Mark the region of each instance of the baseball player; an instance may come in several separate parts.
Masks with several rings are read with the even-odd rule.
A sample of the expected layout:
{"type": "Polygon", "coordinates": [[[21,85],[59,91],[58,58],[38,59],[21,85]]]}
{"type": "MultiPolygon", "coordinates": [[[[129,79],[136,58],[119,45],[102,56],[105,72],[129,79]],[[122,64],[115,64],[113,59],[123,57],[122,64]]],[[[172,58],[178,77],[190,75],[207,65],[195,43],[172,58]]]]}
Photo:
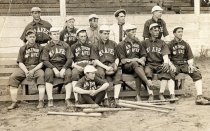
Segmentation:
{"type": "MultiPolygon", "coordinates": [[[[99,30],[99,34],[100,38],[97,45],[96,45],[92,51],[91,56],[91,60],[92,58],[95,62],[95,65],[97,65],[97,74],[98,74],[100,78],[105,79],[109,82],[112,82],[114,87],[114,93],[115,105],[117,105],[118,100],[121,88],[121,78],[122,72],[119,68],[118,70],[119,60],[119,59],[116,52],[117,52],[116,45],[117,45],[115,41],[109,40],[109,35],[110,31],[109,26],[105,25],[102,25],[99,30]]],[[[107,106],[108,104],[108,98],[106,94],[105,98],[105,102],[107,106]]]]}
{"type": "MultiPolygon", "coordinates": [[[[174,81],[172,80],[174,73],[170,72],[169,71],[169,60],[168,56],[170,53],[170,52],[166,43],[158,38],[160,29],[159,25],[156,23],[152,23],[149,28],[151,37],[142,42],[142,44],[146,50],[147,54],[146,60],[145,73],[147,77],[150,81],[152,81],[153,75],[154,73],[158,74],[158,78],[160,81],[160,89],[159,96],[160,100],[165,100],[164,96],[163,94],[168,83],[169,85],[169,90],[171,97],[171,99],[175,99],[174,87],[173,85],[174,81]]],[[[152,90],[148,90],[149,92],[149,99],[150,101],[154,100],[153,92],[152,90]]]]}
{"type": "Polygon", "coordinates": [[[99,37],[98,30],[98,22],[99,18],[96,14],[92,14],[88,17],[89,21],[90,27],[89,26],[86,30],[88,37],[89,41],[90,39],[91,44],[96,45],[98,42],[99,37]]]}
{"type": "Polygon", "coordinates": [[[60,35],[60,39],[61,41],[65,41],[69,46],[71,46],[75,43],[77,42],[76,33],[76,31],[79,29],[75,28],[74,24],[75,22],[75,18],[71,16],[70,16],[66,18],[65,25],[64,29],[61,31],[60,35]]]}
{"type": "Polygon", "coordinates": [[[53,26],[50,23],[44,20],[42,20],[40,16],[41,16],[41,9],[38,7],[33,7],[31,10],[31,14],[33,18],[33,21],[31,22],[25,27],[24,31],[21,36],[20,39],[24,41],[25,43],[26,41],[25,34],[27,30],[31,29],[35,31],[36,33],[36,43],[42,44],[47,43],[50,39],[49,33],[50,29],[53,26]]]}
{"type": "MultiPolygon", "coordinates": [[[[87,33],[85,29],[80,29],[76,32],[78,40],[74,45],[72,45],[71,49],[73,54],[72,75],[72,85],[74,89],[77,82],[80,78],[84,76],[84,67],[87,65],[92,63],[90,57],[92,46],[92,45],[89,41],[87,35],[87,33]]],[[[75,99],[75,103],[78,103],[78,97],[77,93],[74,93],[75,99]]]]}
{"type": "Polygon", "coordinates": [[[72,90],[71,81],[71,69],[69,68],[71,65],[73,56],[70,48],[69,45],[64,42],[59,40],[60,35],[59,30],[60,29],[53,28],[52,27],[50,36],[52,40],[46,45],[43,51],[42,60],[44,64],[46,67],[45,74],[45,78],[46,88],[48,99],[48,107],[52,107],[53,105],[53,98],[52,94],[53,84],[54,77],[61,78],[63,78],[66,92],[66,96],[65,100],[68,108],[69,107],[71,106],[70,98],[72,90]]]}
{"type": "Polygon", "coordinates": [[[17,107],[18,107],[17,102],[17,97],[18,87],[21,82],[26,78],[29,80],[36,78],[36,83],[38,87],[39,95],[39,103],[37,107],[38,108],[43,108],[44,106],[44,98],[45,90],[44,75],[44,71],[40,68],[42,68],[43,64],[40,59],[42,48],[39,44],[35,43],[36,35],[35,36],[36,33],[32,30],[28,30],[25,34],[26,40],[27,40],[25,45],[20,48],[18,57],[17,62],[19,66],[19,68],[15,71],[13,73],[10,77],[9,79],[9,83],[10,91],[12,102],[11,106],[8,107],[8,109],[13,109],[17,107]]]}
{"type": "Polygon", "coordinates": [[[103,80],[98,77],[95,76],[95,72],[98,70],[93,66],[91,65],[87,65],[84,69],[84,74],[86,75],[82,77],[77,83],[74,89],[74,93],[75,92],[79,93],[79,103],[82,104],[99,104],[104,100],[105,94],[105,90],[108,88],[109,84],[103,80]]]}
{"type": "MultiPolygon", "coordinates": [[[[118,43],[117,49],[120,60],[121,58],[122,67],[122,71],[129,74],[134,73],[146,84],[147,88],[149,88],[152,86],[150,82],[148,80],[145,74],[143,67],[145,64],[146,51],[145,50],[138,39],[135,37],[137,28],[135,25],[129,25],[124,28],[126,36],[125,40],[123,40],[119,45],[118,43]]],[[[141,100],[140,96],[140,92],[138,88],[137,89],[137,101],[139,101],[141,100]]]]}
{"type": "Polygon", "coordinates": [[[180,26],[175,28],[174,27],[173,33],[175,37],[174,38],[169,44],[169,49],[171,53],[170,56],[171,63],[170,64],[171,69],[178,74],[179,73],[183,73],[187,74],[192,78],[195,83],[196,90],[197,92],[197,96],[195,102],[197,104],[207,104],[208,102],[208,100],[204,99],[202,96],[202,77],[200,72],[198,68],[194,65],[193,56],[193,54],[190,45],[182,39],[183,33],[184,28],[180,26]]]}
{"type": "Polygon", "coordinates": [[[123,40],[125,39],[125,33],[123,32],[123,28],[128,25],[125,21],[126,14],[126,10],[122,9],[117,10],[114,14],[114,15],[117,21],[117,23],[114,23],[114,24],[110,26],[110,32],[109,39],[114,41],[118,44],[119,43],[123,40]]]}
{"type": "Polygon", "coordinates": [[[151,35],[149,29],[150,25],[154,23],[157,23],[160,27],[160,32],[158,36],[158,39],[161,39],[163,35],[165,38],[167,42],[168,40],[168,35],[169,35],[166,25],[165,21],[161,18],[163,10],[161,7],[156,5],[156,6],[153,7],[151,11],[152,15],[153,14],[152,18],[146,21],[144,25],[143,35],[144,39],[147,39],[151,37],[151,35]]]}

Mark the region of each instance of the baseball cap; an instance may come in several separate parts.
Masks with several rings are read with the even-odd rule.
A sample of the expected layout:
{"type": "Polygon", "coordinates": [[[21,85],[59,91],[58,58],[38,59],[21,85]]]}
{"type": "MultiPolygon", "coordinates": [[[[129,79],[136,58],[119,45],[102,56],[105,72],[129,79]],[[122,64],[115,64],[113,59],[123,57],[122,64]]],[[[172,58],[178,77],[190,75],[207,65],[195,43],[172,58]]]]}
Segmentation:
{"type": "Polygon", "coordinates": [[[31,10],[31,12],[41,12],[41,9],[38,7],[32,7],[31,10]]]}
{"type": "Polygon", "coordinates": [[[60,32],[60,28],[58,27],[52,27],[50,30],[50,32],[60,32]]]}
{"type": "Polygon", "coordinates": [[[95,14],[91,14],[90,16],[89,14],[88,20],[92,19],[93,18],[99,19],[99,17],[95,14]]]}
{"type": "Polygon", "coordinates": [[[124,31],[136,29],[138,28],[134,25],[129,24],[127,25],[123,28],[124,31]]]}
{"type": "Polygon", "coordinates": [[[67,16],[69,17],[66,17],[65,21],[72,20],[70,19],[74,20],[76,19],[72,16],[67,16]]]}
{"type": "Polygon", "coordinates": [[[149,26],[149,30],[150,30],[154,27],[160,27],[157,23],[153,23],[149,26]]]}
{"type": "Polygon", "coordinates": [[[183,29],[181,30],[185,29],[181,26],[177,26],[173,29],[173,33],[174,33],[179,29],[183,29]]]}
{"type": "Polygon", "coordinates": [[[101,25],[99,29],[101,31],[110,31],[110,29],[108,25],[101,25]]]}
{"type": "Polygon", "coordinates": [[[121,13],[121,12],[125,14],[126,16],[126,10],[124,9],[120,9],[114,12],[114,14],[115,17],[118,17],[119,13],[121,13]]]}
{"type": "Polygon", "coordinates": [[[30,29],[26,31],[25,36],[27,36],[31,34],[36,34],[36,32],[34,30],[30,29]]]}
{"type": "Polygon", "coordinates": [[[78,35],[78,33],[82,31],[86,31],[86,29],[79,29],[76,31],[76,35],[78,35]]]}
{"type": "Polygon", "coordinates": [[[95,72],[98,70],[92,65],[87,65],[86,67],[85,65],[84,72],[84,73],[95,72]]]}
{"type": "Polygon", "coordinates": [[[159,5],[158,7],[157,5],[153,7],[151,11],[152,14],[154,11],[163,11],[163,10],[159,5]]]}

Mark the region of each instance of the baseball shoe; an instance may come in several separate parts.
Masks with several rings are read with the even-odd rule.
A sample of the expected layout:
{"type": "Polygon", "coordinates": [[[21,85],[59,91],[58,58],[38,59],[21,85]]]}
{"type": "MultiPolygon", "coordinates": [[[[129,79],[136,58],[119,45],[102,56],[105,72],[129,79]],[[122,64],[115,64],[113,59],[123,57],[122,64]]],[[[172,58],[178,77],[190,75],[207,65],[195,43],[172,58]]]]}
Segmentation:
{"type": "Polygon", "coordinates": [[[137,95],[136,97],[136,101],[141,101],[141,99],[140,95],[137,95]]]}
{"type": "Polygon", "coordinates": [[[53,99],[49,99],[51,100],[48,100],[48,107],[53,107],[53,99]]]}
{"type": "Polygon", "coordinates": [[[6,109],[11,110],[17,108],[18,108],[18,106],[17,102],[12,102],[12,104],[6,109]]]}
{"type": "Polygon", "coordinates": [[[159,95],[159,99],[163,101],[165,100],[163,93],[160,93],[159,95]]]}
{"type": "Polygon", "coordinates": [[[202,95],[198,95],[196,98],[196,102],[195,100],[196,105],[205,105],[210,104],[210,103],[207,99],[203,98],[203,96],[202,95]]]}
{"type": "Polygon", "coordinates": [[[39,109],[44,108],[44,101],[42,100],[40,100],[37,107],[39,109]]]}
{"type": "Polygon", "coordinates": [[[118,106],[119,100],[120,99],[116,98],[114,100],[114,107],[117,108],[118,106]]]}
{"type": "Polygon", "coordinates": [[[149,101],[154,101],[154,95],[153,94],[149,94],[148,102],[149,101]]]}
{"type": "Polygon", "coordinates": [[[106,97],[106,99],[104,99],[104,103],[103,104],[105,107],[109,107],[109,101],[106,97]]]}
{"type": "Polygon", "coordinates": [[[67,107],[71,107],[73,105],[71,101],[69,100],[71,99],[67,99],[65,100],[67,107]]]}
{"type": "Polygon", "coordinates": [[[170,100],[171,98],[172,102],[171,100],[170,103],[174,103],[175,101],[175,94],[171,94],[170,100]]]}

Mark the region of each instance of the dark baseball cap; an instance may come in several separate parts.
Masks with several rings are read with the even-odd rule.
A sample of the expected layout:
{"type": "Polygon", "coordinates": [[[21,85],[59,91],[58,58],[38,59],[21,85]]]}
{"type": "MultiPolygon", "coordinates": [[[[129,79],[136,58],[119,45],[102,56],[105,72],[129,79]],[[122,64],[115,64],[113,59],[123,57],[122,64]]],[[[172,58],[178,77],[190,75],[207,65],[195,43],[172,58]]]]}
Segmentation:
{"type": "Polygon", "coordinates": [[[126,14],[126,10],[124,9],[120,9],[116,11],[115,10],[114,16],[117,17],[120,15],[118,14],[122,12],[125,16],[126,14]]]}
{"type": "Polygon", "coordinates": [[[183,31],[184,28],[180,26],[178,26],[174,28],[173,33],[175,33],[178,29],[182,29],[183,31]]]}
{"type": "Polygon", "coordinates": [[[25,34],[25,36],[27,36],[31,34],[36,34],[36,32],[34,30],[30,29],[31,30],[27,30],[25,34]]]}

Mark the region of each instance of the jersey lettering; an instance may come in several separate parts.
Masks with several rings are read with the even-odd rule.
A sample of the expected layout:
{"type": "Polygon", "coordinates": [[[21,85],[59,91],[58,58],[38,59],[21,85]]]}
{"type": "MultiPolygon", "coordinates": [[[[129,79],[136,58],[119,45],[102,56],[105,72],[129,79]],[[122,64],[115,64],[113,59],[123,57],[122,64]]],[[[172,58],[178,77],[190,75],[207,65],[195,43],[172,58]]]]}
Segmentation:
{"type": "Polygon", "coordinates": [[[99,53],[100,57],[101,56],[105,54],[109,54],[114,55],[114,49],[110,48],[106,48],[106,46],[104,50],[100,50],[99,53]]]}
{"type": "Polygon", "coordinates": [[[55,48],[55,52],[54,50],[51,50],[49,53],[50,57],[51,57],[56,54],[60,54],[65,55],[66,53],[65,49],[61,48],[55,48]]]}
{"type": "Polygon", "coordinates": [[[39,57],[39,49],[33,48],[29,48],[31,49],[27,49],[25,54],[25,58],[31,57],[31,58],[35,57],[39,57]]]}

